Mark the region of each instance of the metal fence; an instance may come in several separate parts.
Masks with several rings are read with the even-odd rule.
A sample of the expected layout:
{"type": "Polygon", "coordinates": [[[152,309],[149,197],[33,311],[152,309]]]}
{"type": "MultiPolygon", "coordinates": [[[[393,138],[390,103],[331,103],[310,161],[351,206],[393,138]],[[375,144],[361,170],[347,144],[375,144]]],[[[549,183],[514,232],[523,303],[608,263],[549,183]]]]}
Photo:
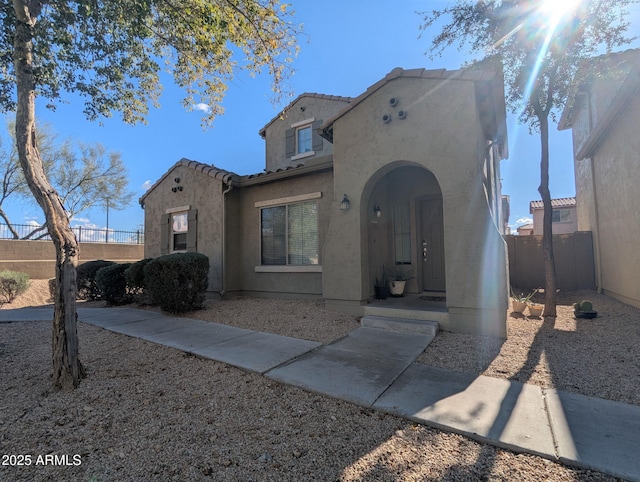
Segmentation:
{"type": "MultiPolygon", "coordinates": [[[[106,243],[129,244],[144,244],[144,230],[128,231],[122,231],[110,229],[97,229],[80,226],[75,226],[71,228],[75,234],[78,242],[85,243],[106,243]]],[[[46,228],[46,226],[42,227],[31,225],[14,224],[10,226],[0,223],[0,239],[35,240],[51,240],[46,228]]]]}

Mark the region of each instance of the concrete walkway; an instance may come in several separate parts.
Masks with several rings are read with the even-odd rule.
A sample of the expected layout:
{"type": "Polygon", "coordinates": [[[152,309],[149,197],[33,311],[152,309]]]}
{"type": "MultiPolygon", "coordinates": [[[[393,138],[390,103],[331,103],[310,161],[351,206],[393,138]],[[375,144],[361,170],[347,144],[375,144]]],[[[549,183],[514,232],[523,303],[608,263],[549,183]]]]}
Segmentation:
{"type": "MultiPolygon", "coordinates": [[[[126,308],[78,308],[79,320],[113,331],[161,344],[261,374],[271,379],[401,416],[422,424],[458,433],[477,440],[518,452],[530,453],[573,466],[591,469],[633,481],[640,481],[640,407],[499,379],[475,375],[413,363],[434,336],[396,333],[363,326],[329,345],[201,321],[169,316],[152,311],[126,308]]],[[[51,309],[0,310],[0,322],[51,320],[51,309]]]]}

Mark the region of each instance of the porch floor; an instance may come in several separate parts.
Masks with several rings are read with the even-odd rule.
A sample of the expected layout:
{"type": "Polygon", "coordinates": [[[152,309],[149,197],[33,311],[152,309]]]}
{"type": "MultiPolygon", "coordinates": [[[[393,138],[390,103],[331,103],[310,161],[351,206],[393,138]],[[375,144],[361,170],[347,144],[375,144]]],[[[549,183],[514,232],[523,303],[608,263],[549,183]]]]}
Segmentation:
{"type": "Polygon", "coordinates": [[[426,299],[424,297],[431,297],[444,296],[444,295],[429,293],[406,293],[401,297],[395,297],[391,296],[384,300],[375,299],[366,305],[369,306],[396,309],[400,309],[426,311],[432,311],[447,312],[446,301],[437,301],[426,299]]]}
{"type": "Polygon", "coordinates": [[[448,309],[445,301],[435,301],[431,299],[425,299],[435,296],[444,296],[443,294],[423,293],[405,293],[403,297],[389,297],[384,300],[379,300],[375,299],[365,305],[363,309],[365,315],[372,315],[394,317],[418,320],[425,320],[443,322],[448,321],[448,309]]]}

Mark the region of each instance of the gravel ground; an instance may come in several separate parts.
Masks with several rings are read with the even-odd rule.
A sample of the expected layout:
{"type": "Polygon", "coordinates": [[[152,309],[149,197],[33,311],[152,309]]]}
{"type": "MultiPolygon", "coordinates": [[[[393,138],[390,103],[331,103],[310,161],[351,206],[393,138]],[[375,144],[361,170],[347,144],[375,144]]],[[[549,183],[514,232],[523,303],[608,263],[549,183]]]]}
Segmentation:
{"type": "MultiPolygon", "coordinates": [[[[0,411],[0,455],[30,455],[30,466],[0,465],[0,480],[102,480],[329,481],[414,481],[437,480],[540,481],[589,481],[616,480],[595,472],[577,470],[534,456],[513,453],[358,406],[291,387],[216,362],[186,355],[182,352],[80,323],[81,357],[89,376],[72,392],[50,391],[50,322],[25,322],[0,324],[0,363],[2,367],[0,411]]],[[[640,311],[592,293],[580,293],[573,296],[591,298],[600,314],[596,319],[577,322],[562,305],[555,323],[510,316],[507,342],[442,332],[417,361],[639,404],[640,359],[636,348],[640,333],[640,311]]],[[[209,300],[206,309],[189,316],[328,343],[358,326],[353,318],[324,309],[321,302],[260,300],[244,298],[225,301],[209,300]]],[[[32,292],[4,308],[42,304],[32,292]]],[[[19,459],[5,458],[9,465],[19,459]]]]}

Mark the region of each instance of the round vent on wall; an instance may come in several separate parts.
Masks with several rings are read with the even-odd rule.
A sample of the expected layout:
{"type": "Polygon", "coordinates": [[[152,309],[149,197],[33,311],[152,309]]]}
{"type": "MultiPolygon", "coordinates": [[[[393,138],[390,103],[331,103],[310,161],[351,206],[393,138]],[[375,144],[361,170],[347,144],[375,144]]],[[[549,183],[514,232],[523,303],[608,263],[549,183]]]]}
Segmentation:
{"type": "Polygon", "coordinates": [[[398,99],[394,97],[392,97],[389,101],[390,105],[393,107],[397,105],[398,103],[398,99]]]}
{"type": "Polygon", "coordinates": [[[382,119],[385,124],[389,123],[392,119],[390,115],[386,114],[384,115],[383,115],[382,119]]]}
{"type": "Polygon", "coordinates": [[[406,117],[406,111],[402,110],[398,111],[398,118],[401,119],[405,119],[406,117]]]}

